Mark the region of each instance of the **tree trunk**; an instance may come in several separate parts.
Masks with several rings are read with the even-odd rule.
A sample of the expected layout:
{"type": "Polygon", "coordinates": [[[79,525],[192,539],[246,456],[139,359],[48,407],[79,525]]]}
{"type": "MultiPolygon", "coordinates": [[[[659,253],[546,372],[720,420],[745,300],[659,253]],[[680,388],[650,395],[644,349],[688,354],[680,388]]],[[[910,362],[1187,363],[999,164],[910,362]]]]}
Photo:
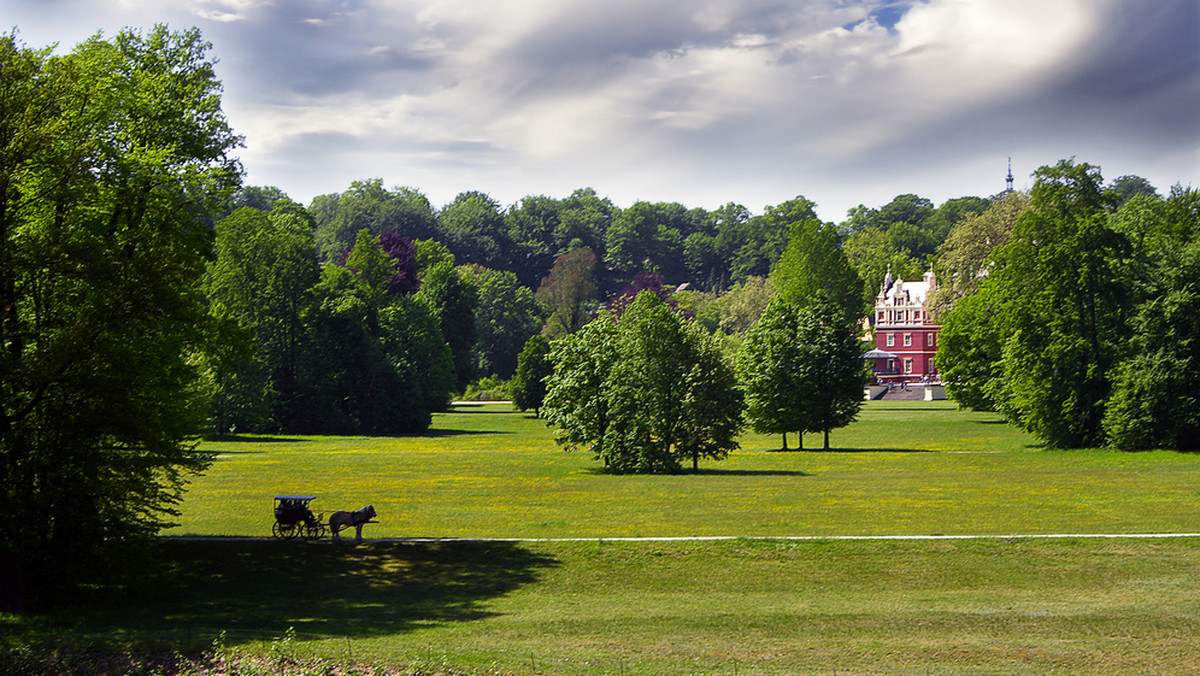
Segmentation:
{"type": "Polygon", "coordinates": [[[828,451],[830,449],[829,440],[829,431],[827,428],[824,432],[824,450],[828,451]]]}
{"type": "Polygon", "coordinates": [[[804,450],[803,435],[803,431],[799,431],[797,435],[798,437],[798,441],[797,450],[802,451],[804,450]]]}
{"type": "Polygon", "coordinates": [[[785,431],[782,435],[782,451],[789,451],[787,440],[787,434],[785,431]]]}

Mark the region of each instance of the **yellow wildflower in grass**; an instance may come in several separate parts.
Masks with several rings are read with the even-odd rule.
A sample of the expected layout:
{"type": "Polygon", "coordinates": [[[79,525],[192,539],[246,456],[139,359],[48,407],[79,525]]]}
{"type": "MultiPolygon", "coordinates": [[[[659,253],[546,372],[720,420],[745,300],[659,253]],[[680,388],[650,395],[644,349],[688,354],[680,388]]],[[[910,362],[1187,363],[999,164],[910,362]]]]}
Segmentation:
{"type": "MultiPolygon", "coordinates": [[[[1200,485],[1200,469],[1190,456],[1158,452],[1126,454],[1103,451],[1047,451],[1034,446],[1030,438],[992,415],[959,411],[947,402],[873,402],[864,408],[860,421],[832,435],[833,451],[776,452],[777,437],[746,434],[741,449],[724,461],[703,463],[699,473],[668,476],[612,476],[587,452],[558,449],[543,422],[502,405],[474,406],[435,416],[433,429],[426,435],[382,438],[352,437],[254,438],[204,443],[203,448],[219,453],[214,467],[192,484],[183,504],[182,534],[268,535],[273,521],[271,497],[280,494],[315,495],[314,512],[375,506],[379,522],[364,530],[365,537],[516,537],[753,536],[1098,532],[1192,530],[1200,505],[1194,486],[1200,485]]],[[[819,435],[812,435],[805,447],[819,448],[819,435]]]]}

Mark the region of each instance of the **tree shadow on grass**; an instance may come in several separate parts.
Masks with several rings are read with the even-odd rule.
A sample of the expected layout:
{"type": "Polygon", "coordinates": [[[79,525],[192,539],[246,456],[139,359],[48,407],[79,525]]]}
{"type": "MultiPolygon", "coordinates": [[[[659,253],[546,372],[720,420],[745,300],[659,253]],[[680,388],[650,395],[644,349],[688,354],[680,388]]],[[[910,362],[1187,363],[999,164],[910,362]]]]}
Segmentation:
{"type": "MultiPolygon", "coordinates": [[[[486,407],[493,405],[507,405],[511,406],[511,402],[507,401],[481,401],[477,402],[456,402],[445,412],[458,414],[463,413],[487,413],[494,414],[498,412],[486,407]]],[[[513,410],[501,411],[499,413],[518,413],[514,408],[513,410]]]]}
{"type": "Polygon", "coordinates": [[[683,475],[728,476],[780,476],[803,477],[811,476],[809,473],[797,470],[758,470],[736,469],[706,468],[702,468],[696,471],[684,470],[683,475]]]}
{"type": "Polygon", "coordinates": [[[165,632],[228,632],[231,644],[242,633],[283,632],[291,626],[303,636],[360,638],[411,632],[423,626],[477,620],[492,616],[488,602],[538,580],[543,569],[559,565],[555,559],[529,550],[517,543],[487,542],[449,542],[443,543],[256,541],[230,539],[210,541],[167,540],[161,543],[161,569],[143,572],[125,596],[94,599],[64,611],[95,631],[135,631],[153,635],[165,632]]]}
{"type": "Polygon", "coordinates": [[[812,475],[798,470],[761,470],[713,468],[709,467],[692,470],[689,464],[678,472],[662,473],[641,473],[631,472],[623,473],[611,471],[604,467],[593,467],[580,469],[580,473],[598,476],[625,477],[647,476],[666,477],[713,476],[782,476],[804,477],[812,475]]]}
{"type": "Polygon", "coordinates": [[[299,437],[250,436],[222,434],[218,435],[206,435],[203,437],[204,441],[210,442],[248,444],[269,443],[274,444],[297,443],[308,443],[310,439],[299,437]]]}
{"type": "Polygon", "coordinates": [[[895,448],[877,447],[879,448],[848,448],[834,447],[829,449],[817,448],[805,451],[809,453],[908,453],[930,453],[937,452],[927,449],[895,448]]]}
{"type": "Polygon", "coordinates": [[[909,405],[905,402],[893,408],[881,409],[872,412],[884,416],[914,412],[929,412],[954,413],[956,409],[942,407],[928,406],[909,405]]]}
{"type": "Polygon", "coordinates": [[[407,435],[399,435],[404,437],[419,438],[433,438],[457,436],[472,435],[496,435],[511,434],[513,432],[497,430],[470,430],[448,429],[430,429],[424,432],[407,435]]]}
{"type": "Polygon", "coordinates": [[[215,459],[221,456],[248,455],[262,455],[268,453],[268,451],[260,450],[236,450],[225,448],[220,449],[203,449],[202,452],[207,453],[213,458],[215,459]]]}

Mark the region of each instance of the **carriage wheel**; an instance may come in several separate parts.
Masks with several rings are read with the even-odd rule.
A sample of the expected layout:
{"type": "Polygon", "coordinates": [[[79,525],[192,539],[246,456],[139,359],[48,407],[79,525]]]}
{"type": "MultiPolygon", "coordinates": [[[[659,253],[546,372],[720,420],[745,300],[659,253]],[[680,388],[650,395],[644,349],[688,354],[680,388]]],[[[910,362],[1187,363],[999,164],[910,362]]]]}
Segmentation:
{"type": "Polygon", "coordinates": [[[283,523],[276,521],[272,530],[274,537],[281,540],[295,538],[299,533],[296,524],[289,524],[283,523]]]}
{"type": "Polygon", "coordinates": [[[327,532],[327,526],[323,523],[318,522],[306,525],[304,529],[304,537],[308,540],[317,540],[326,536],[327,532]]]}

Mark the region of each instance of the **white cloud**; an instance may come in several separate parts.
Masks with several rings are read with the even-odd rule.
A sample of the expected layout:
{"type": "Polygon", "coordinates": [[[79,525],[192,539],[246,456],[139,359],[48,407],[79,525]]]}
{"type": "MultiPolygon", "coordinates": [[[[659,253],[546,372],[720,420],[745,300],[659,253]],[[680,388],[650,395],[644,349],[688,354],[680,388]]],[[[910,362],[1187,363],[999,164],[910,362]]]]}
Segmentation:
{"type": "MultiPolygon", "coordinates": [[[[707,0],[688,4],[666,0],[356,0],[127,0],[76,5],[104,27],[161,21],[198,23],[216,47],[231,120],[248,141],[244,157],[251,182],[273,182],[300,198],[341,189],[357,178],[374,176],[426,190],[437,203],[464,189],[482,189],[509,203],[526,194],[591,185],[622,203],[638,198],[677,199],[702,207],[735,200],[756,208],[803,193],[822,204],[824,217],[837,219],[852,205],[911,191],[936,199],[998,190],[1009,153],[1033,167],[1075,154],[1082,162],[1121,161],[1105,173],[1178,174],[1164,180],[1193,181],[1200,147],[1200,48],[1186,26],[1200,14],[1193,0],[1160,0],[1152,5],[1126,0],[823,0],[707,0]]],[[[63,21],[30,0],[16,0],[18,15],[63,21]]]]}

